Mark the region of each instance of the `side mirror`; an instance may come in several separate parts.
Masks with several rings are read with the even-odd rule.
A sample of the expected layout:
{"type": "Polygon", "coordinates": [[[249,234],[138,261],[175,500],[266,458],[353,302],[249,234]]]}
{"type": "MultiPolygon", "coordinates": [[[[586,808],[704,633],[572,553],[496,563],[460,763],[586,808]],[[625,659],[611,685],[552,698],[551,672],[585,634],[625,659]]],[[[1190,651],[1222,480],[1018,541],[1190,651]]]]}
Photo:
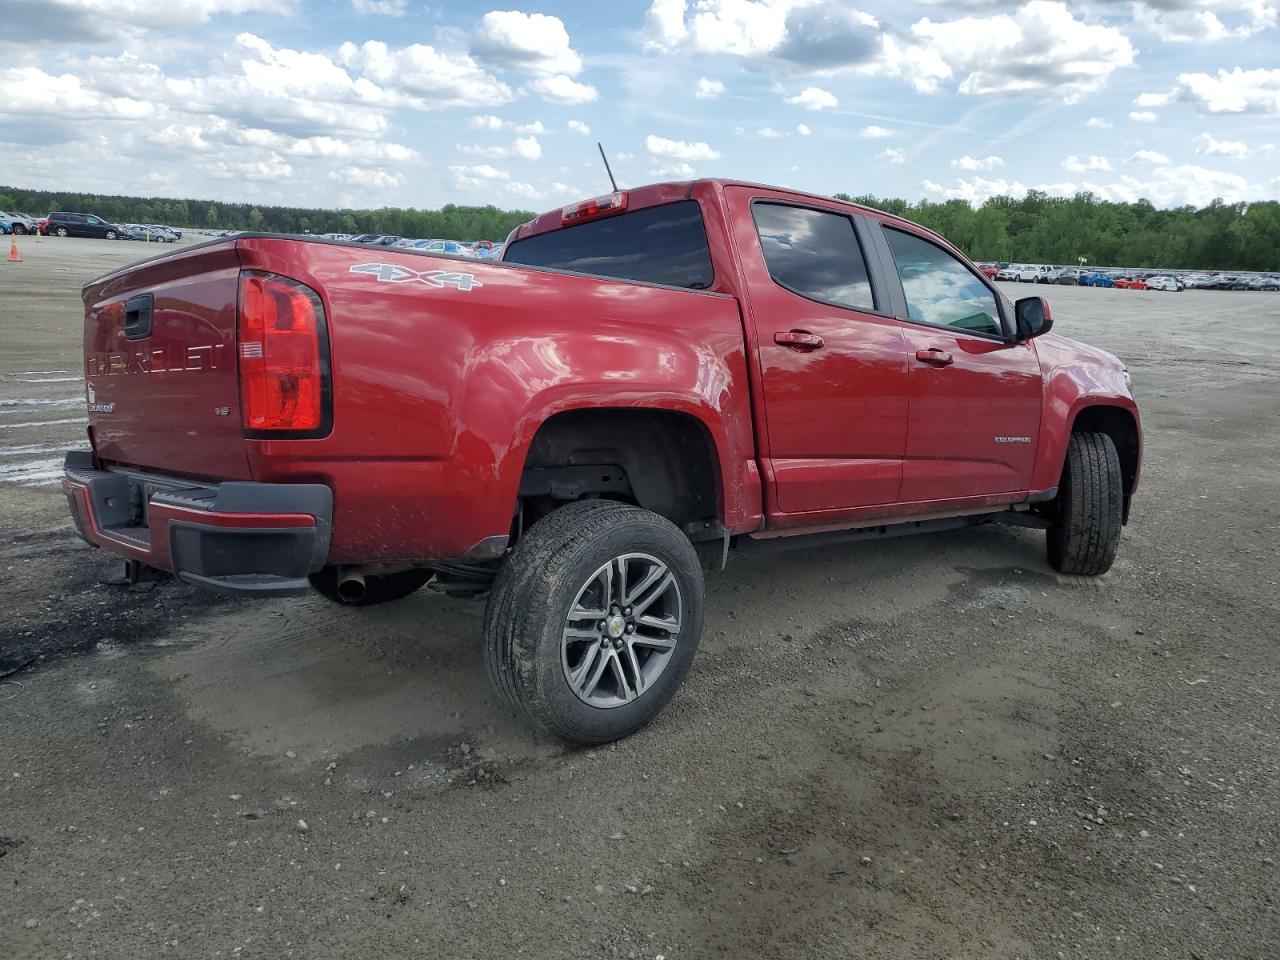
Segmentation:
{"type": "Polygon", "coordinates": [[[1048,301],[1041,297],[1026,297],[1015,302],[1016,323],[1019,337],[1024,340],[1033,338],[1049,332],[1053,326],[1052,314],[1048,301]]]}

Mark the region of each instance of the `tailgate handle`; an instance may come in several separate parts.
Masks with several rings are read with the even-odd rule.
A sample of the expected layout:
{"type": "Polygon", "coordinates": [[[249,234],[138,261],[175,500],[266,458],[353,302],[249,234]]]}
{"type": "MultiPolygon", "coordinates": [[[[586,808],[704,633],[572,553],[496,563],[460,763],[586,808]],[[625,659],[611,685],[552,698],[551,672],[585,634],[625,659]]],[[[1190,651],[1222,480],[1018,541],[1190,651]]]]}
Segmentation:
{"type": "Polygon", "coordinates": [[[143,339],[150,336],[152,329],[154,297],[151,293],[130,298],[125,304],[125,323],[124,328],[125,338],[129,340],[143,339]]]}

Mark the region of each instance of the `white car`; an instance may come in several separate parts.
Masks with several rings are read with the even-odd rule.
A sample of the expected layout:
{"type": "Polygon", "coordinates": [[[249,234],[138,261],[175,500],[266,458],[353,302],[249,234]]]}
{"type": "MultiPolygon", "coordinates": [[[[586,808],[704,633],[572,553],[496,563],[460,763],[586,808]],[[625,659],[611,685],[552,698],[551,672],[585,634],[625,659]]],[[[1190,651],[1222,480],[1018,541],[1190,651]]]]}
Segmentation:
{"type": "Polygon", "coordinates": [[[1045,265],[1024,264],[1018,267],[1017,280],[1023,282],[1042,282],[1047,275],[1055,269],[1051,266],[1045,265]]]}
{"type": "Polygon", "coordinates": [[[1147,289],[1152,290],[1171,291],[1176,292],[1182,289],[1175,278],[1168,276],[1155,276],[1146,278],[1146,285],[1147,289]]]}

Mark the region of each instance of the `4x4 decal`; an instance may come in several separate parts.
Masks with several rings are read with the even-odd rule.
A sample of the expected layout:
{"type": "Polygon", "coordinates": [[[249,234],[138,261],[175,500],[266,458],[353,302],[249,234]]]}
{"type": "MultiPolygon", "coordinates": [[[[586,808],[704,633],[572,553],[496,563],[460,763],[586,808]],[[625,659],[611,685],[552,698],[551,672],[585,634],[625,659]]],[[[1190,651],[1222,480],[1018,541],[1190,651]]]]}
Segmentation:
{"type": "Polygon", "coordinates": [[[415,271],[401,265],[385,263],[362,263],[350,267],[348,272],[371,275],[381,282],[393,283],[422,282],[436,288],[455,286],[459,291],[468,292],[483,285],[473,274],[440,270],[415,271]]]}

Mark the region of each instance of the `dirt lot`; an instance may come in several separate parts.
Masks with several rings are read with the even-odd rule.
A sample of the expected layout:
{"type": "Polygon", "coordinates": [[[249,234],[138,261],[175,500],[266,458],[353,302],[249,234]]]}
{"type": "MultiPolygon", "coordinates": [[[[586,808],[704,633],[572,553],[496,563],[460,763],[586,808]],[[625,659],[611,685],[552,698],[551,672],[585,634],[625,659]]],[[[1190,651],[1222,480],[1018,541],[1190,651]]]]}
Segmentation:
{"type": "Polygon", "coordinates": [[[127,588],[100,585],[111,566],[73,537],[56,484],[57,452],[82,437],[78,284],[144,251],[138,244],[50,240],[25,244],[23,265],[0,264],[0,565],[6,594],[0,653],[8,669],[36,656],[0,687],[0,957],[467,957],[1158,958],[1280,957],[1280,629],[1280,452],[1280,295],[1051,289],[1058,329],[1116,352],[1131,365],[1149,439],[1143,482],[1115,571],[1096,582],[1055,576],[1044,562],[1042,534],[991,526],[929,537],[743,557],[710,580],[706,640],[687,686],[656,724],[618,746],[582,752],[535,739],[489,693],[477,643],[482,606],[423,592],[400,604],[358,612],[311,599],[250,603],[210,597],[175,583],[127,588]]]}

